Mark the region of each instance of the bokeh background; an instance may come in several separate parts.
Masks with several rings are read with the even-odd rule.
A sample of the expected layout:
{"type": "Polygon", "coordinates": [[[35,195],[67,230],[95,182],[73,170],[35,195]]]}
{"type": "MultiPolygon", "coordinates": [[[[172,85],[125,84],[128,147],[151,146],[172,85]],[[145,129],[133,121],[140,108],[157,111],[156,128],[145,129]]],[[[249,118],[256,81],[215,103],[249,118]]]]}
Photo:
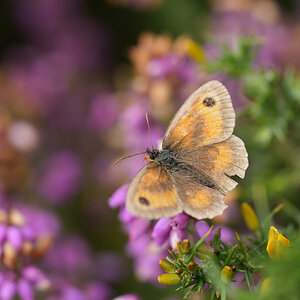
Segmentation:
{"type": "Polygon", "coordinates": [[[181,299],[170,289],[162,288],[156,281],[159,258],[165,256],[167,248],[155,246],[151,240],[152,223],[132,217],[122,206],[126,186],[110,197],[121,186],[129,182],[144,163],[143,156],[127,159],[114,166],[114,161],[123,155],[144,151],[150,142],[144,113],[149,114],[153,143],[158,144],[171,117],[189,94],[201,84],[211,79],[219,79],[229,89],[238,118],[235,132],[244,140],[249,153],[250,166],[245,179],[227,199],[231,204],[227,212],[215,221],[232,229],[243,228],[238,206],[240,202],[252,202],[260,215],[281,202],[287,203],[278,223],[292,230],[299,225],[300,145],[300,78],[298,74],[300,66],[300,5],[298,0],[224,0],[220,1],[196,0],[1,0],[0,8],[0,221],[4,224],[0,239],[3,250],[1,277],[8,279],[0,284],[0,298],[9,299],[18,293],[21,300],[33,299],[33,292],[38,299],[73,299],[107,300],[119,295],[133,293],[144,299],[181,299]],[[28,265],[44,274],[35,275],[34,283],[28,284],[28,265]],[[25,247],[36,247],[39,252],[35,257],[25,251],[25,247]],[[21,255],[27,256],[23,260],[16,273],[16,260],[21,255]]]}

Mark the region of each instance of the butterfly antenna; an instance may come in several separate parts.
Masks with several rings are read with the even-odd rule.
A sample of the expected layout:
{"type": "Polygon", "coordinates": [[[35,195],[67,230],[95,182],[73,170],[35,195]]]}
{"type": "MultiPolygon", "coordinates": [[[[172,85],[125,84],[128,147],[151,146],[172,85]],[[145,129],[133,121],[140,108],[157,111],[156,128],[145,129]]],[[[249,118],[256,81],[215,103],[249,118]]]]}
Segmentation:
{"type": "Polygon", "coordinates": [[[143,151],[145,152],[142,152],[130,155],[124,156],[118,159],[114,164],[117,164],[121,161],[128,158],[142,154],[146,154],[148,152],[143,151]]]}
{"type": "Polygon", "coordinates": [[[154,149],[153,144],[152,136],[151,133],[149,121],[148,117],[148,113],[145,113],[146,120],[148,128],[148,130],[150,137],[152,149],[154,149]]]}

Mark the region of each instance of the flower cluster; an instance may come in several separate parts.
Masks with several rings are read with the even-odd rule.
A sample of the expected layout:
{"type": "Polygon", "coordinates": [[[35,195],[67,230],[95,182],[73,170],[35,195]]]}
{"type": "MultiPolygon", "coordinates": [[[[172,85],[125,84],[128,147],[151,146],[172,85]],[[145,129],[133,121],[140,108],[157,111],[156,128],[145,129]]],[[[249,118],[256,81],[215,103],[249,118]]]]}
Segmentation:
{"type": "Polygon", "coordinates": [[[48,291],[51,285],[49,279],[40,269],[35,266],[35,261],[44,257],[48,250],[51,244],[52,238],[49,234],[50,230],[48,230],[48,234],[40,232],[29,222],[27,222],[23,214],[17,209],[13,208],[0,210],[0,239],[1,261],[3,268],[0,272],[1,282],[0,295],[1,299],[9,300],[14,298],[17,293],[21,299],[29,300],[34,298],[35,291],[48,291]]]}

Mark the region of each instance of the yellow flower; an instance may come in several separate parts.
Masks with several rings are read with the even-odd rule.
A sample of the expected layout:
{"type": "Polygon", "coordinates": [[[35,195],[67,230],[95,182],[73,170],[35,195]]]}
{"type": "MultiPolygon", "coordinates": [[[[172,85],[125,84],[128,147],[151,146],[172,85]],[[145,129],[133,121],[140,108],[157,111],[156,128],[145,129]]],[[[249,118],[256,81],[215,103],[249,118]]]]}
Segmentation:
{"type": "Polygon", "coordinates": [[[223,282],[227,283],[231,282],[231,281],[233,277],[234,273],[233,269],[229,266],[224,266],[222,270],[221,271],[221,278],[223,282]]]}
{"type": "Polygon", "coordinates": [[[281,234],[278,231],[274,226],[271,226],[269,232],[267,248],[266,249],[268,253],[271,258],[278,259],[282,258],[285,253],[286,248],[290,245],[290,241],[281,234]]]}
{"type": "Polygon", "coordinates": [[[158,276],[158,280],[161,284],[168,285],[176,285],[180,283],[181,279],[179,275],[175,274],[163,274],[158,276]]]}
{"type": "Polygon", "coordinates": [[[247,203],[242,203],[241,208],[241,212],[244,219],[246,223],[248,228],[253,231],[257,231],[259,228],[259,222],[256,214],[252,207],[247,203]]]}
{"type": "Polygon", "coordinates": [[[192,40],[188,39],[186,44],[187,50],[187,52],[192,58],[200,63],[203,63],[205,60],[205,53],[202,47],[198,44],[192,40]]]}

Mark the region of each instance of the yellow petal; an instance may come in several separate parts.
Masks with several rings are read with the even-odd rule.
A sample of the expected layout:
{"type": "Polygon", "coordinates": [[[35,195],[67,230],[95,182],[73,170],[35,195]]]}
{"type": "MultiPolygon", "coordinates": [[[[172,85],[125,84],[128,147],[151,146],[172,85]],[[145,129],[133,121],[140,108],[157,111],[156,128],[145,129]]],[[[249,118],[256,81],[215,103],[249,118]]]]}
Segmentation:
{"type": "Polygon", "coordinates": [[[257,231],[259,228],[259,222],[256,214],[253,208],[247,203],[242,203],[241,208],[241,212],[244,220],[248,228],[253,231],[257,231]]]}
{"type": "Polygon", "coordinates": [[[267,248],[266,249],[270,257],[274,259],[280,259],[284,256],[286,248],[290,245],[290,241],[281,234],[278,231],[274,226],[271,226],[269,232],[267,248]]]}
{"type": "Polygon", "coordinates": [[[204,62],[206,58],[205,57],[205,53],[202,47],[198,44],[192,40],[187,40],[187,46],[186,44],[188,54],[195,60],[199,62],[199,63],[203,63],[204,62]]]}

